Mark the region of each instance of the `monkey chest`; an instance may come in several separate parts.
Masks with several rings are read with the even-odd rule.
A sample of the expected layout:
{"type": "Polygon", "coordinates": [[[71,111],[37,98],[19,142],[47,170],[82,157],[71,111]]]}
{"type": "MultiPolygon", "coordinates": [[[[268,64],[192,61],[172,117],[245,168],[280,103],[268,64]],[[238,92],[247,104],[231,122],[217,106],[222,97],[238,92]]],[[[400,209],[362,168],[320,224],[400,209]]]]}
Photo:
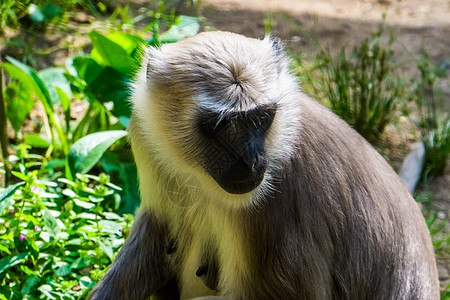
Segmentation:
{"type": "Polygon", "coordinates": [[[246,276],[241,276],[242,272],[245,268],[241,238],[230,223],[220,219],[208,216],[202,218],[197,215],[196,222],[190,222],[189,226],[183,226],[184,230],[178,231],[178,237],[179,251],[173,256],[173,260],[180,285],[180,293],[181,299],[186,299],[209,295],[216,295],[220,292],[229,294],[237,290],[239,279],[246,276]]]}

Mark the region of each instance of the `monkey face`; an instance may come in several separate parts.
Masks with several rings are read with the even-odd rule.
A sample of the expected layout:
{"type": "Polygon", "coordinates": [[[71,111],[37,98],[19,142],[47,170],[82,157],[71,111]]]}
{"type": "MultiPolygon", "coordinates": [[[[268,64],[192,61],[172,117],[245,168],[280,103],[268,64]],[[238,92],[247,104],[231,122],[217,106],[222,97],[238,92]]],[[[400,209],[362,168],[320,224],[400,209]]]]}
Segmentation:
{"type": "Polygon", "coordinates": [[[141,122],[141,134],[148,146],[156,165],[163,166],[160,171],[177,175],[177,181],[196,189],[200,188],[208,192],[212,199],[220,199],[233,206],[247,205],[273,188],[274,175],[297,149],[295,143],[300,115],[300,107],[296,98],[298,85],[289,73],[288,62],[278,45],[269,39],[256,40],[229,33],[219,34],[204,33],[174,44],[165,44],[160,48],[149,48],[145,56],[146,64],[142,69],[134,93],[134,114],[141,122]]]}
{"type": "Polygon", "coordinates": [[[275,115],[276,109],[275,105],[266,105],[244,112],[237,112],[229,113],[225,115],[205,110],[199,111],[198,122],[197,127],[203,140],[202,151],[199,156],[203,166],[209,175],[227,192],[233,194],[245,194],[255,189],[262,182],[267,166],[267,161],[264,146],[265,136],[271,125],[275,115]]]}

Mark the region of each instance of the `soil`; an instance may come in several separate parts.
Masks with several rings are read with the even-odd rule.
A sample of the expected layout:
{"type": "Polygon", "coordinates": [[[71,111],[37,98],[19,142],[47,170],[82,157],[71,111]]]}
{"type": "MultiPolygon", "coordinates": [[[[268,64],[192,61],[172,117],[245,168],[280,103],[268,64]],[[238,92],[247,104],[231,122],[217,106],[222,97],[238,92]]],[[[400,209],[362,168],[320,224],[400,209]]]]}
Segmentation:
{"type": "MultiPolygon", "coordinates": [[[[439,65],[447,61],[447,68],[450,69],[450,0],[317,0],[313,1],[299,0],[192,0],[192,2],[200,2],[200,6],[195,9],[181,8],[181,13],[194,14],[205,17],[206,21],[202,25],[202,30],[216,30],[230,31],[252,37],[261,38],[265,36],[265,18],[271,17],[271,35],[282,39],[289,50],[309,56],[318,50],[316,41],[323,46],[327,45],[334,54],[346,45],[350,48],[370,36],[371,32],[380,26],[384,13],[386,22],[397,36],[396,55],[402,63],[402,72],[413,77],[417,74],[415,57],[426,49],[430,58],[439,65]]],[[[33,51],[37,54],[35,68],[40,69],[57,65],[64,65],[65,58],[75,55],[82,49],[87,53],[90,49],[90,41],[86,33],[93,29],[103,32],[107,32],[106,20],[94,17],[86,12],[77,12],[63,27],[52,24],[46,33],[38,36],[33,51]]],[[[439,210],[438,219],[447,221],[447,226],[441,232],[448,237],[450,206],[450,166],[445,173],[431,182],[427,188],[434,194],[432,211],[439,210]]],[[[387,133],[391,155],[404,158],[405,152],[395,150],[411,143],[409,134],[399,133],[398,129],[390,127],[387,133]]],[[[448,251],[438,252],[438,266],[442,289],[450,283],[450,257],[448,251]]],[[[0,51],[3,62],[6,55],[16,56],[23,47],[16,47],[0,42],[0,51]]],[[[443,89],[448,111],[450,104],[450,80],[444,82],[443,89]]],[[[148,7],[150,0],[135,0],[130,5],[136,12],[139,7],[148,7]]],[[[2,41],[18,39],[17,32],[6,32],[2,41]]],[[[112,6],[128,4],[127,0],[111,0],[112,6]]],[[[39,114],[38,108],[32,113],[39,114]]]]}

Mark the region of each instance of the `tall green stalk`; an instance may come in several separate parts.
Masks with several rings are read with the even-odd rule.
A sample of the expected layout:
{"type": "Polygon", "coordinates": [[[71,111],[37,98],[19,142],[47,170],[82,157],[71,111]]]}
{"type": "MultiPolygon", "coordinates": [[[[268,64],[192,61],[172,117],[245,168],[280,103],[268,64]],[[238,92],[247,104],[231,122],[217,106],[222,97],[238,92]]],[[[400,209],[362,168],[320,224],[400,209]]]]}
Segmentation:
{"type": "MultiPolygon", "coordinates": [[[[0,160],[0,164],[5,164],[5,159],[8,155],[7,150],[7,133],[6,128],[7,124],[7,120],[5,106],[6,108],[5,101],[3,95],[3,89],[4,85],[3,80],[3,69],[1,66],[2,61],[0,56],[0,143],[1,147],[0,160]]],[[[5,187],[7,183],[7,177],[6,173],[4,174],[0,173],[0,187],[5,187]]],[[[6,167],[5,170],[6,172],[6,167]]]]}

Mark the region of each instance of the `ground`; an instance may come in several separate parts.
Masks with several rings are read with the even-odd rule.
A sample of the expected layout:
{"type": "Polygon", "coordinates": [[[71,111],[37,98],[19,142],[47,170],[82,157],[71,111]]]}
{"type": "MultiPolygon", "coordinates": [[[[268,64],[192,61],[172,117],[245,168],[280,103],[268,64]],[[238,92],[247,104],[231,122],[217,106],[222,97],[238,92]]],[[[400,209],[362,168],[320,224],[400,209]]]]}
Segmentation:
{"type": "MultiPolygon", "coordinates": [[[[257,38],[265,37],[265,19],[271,15],[273,20],[271,24],[272,36],[281,38],[292,51],[308,55],[317,50],[317,44],[311,42],[311,35],[322,45],[328,45],[335,54],[344,45],[351,47],[369,36],[372,31],[378,27],[382,19],[382,15],[386,13],[386,23],[392,27],[397,36],[396,55],[402,63],[402,71],[412,76],[416,75],[414,57],[424,49],[429,53],[431,59],[439,64],[450,60],[450,2],[446,0],[320,0],[313,1],[294,0],[199,0],[200,5],[195,13],[206,18],[201,30],[215,29],[234,32],[257,38]]],[[[49,28],[46,34],[37,37],[34,52],[46,54],[36,58],[36,68],[40,69],[55,65],[63,65],[67,57],[77,54],[80,49],[89,50],[89,39],[86,34],[92,29],[105,30],[105,20],[80,11],[74,15],[65,26],[63,31],[58,27],[49,28]]],[[[450,167],[444,174],[430,183],[430,190],[434,191],[433,209],[439,209],[441,218],[450,214],[450,167]]],[[[439,275],[443,289],[450,282],[450,259],[447,254],[438,255],[439,275]]],[[[390,145],[402,145],[408,142],[408,136],[395,135],[399,131],[390,127],[390,131],[394,137],[390,145]]],[[[450,106],[450,81],[446,80],[443,87],[448,110],[450,106]]],[[[14,55],[14,46],[5,50],[5,46],[0,43],[0,50],[3,59],[8,55],[14,55]]],[[[134,0],[130,5],[136,10],[141,6],[148,6],[149,0],[134,0]]],[[[112,5],[124,5],[130,1],[111,0],[112,5]]],[[[6,32],[6,38],[14,38],[15,32],[6,32]]],[[[185,8],[180,11],[192,14],[194,10],[185,8]]],[[[39,115],[39,110],[32,112],[39,115]]]]}

